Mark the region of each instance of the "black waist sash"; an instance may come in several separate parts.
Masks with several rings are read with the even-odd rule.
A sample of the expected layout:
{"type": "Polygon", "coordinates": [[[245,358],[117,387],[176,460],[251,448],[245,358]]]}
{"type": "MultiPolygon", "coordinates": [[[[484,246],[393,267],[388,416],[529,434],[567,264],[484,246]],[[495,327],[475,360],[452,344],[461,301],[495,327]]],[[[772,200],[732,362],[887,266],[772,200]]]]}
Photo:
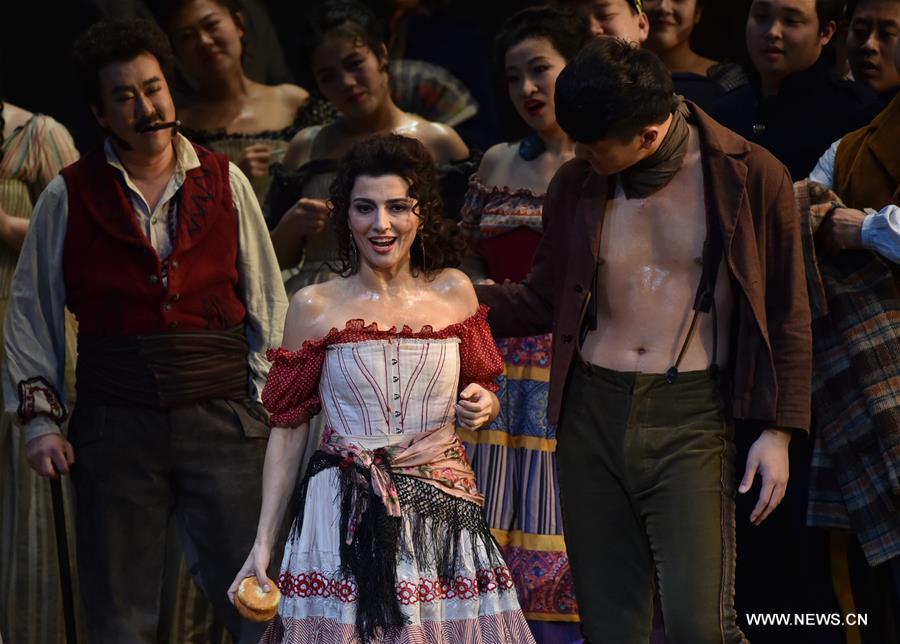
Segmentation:
{"type": "MultiPolygon", "coordinates": [[[[356,632],[361,644],[379,641],[397,641],[408,620],[402,610],[398,590],[397,567],[400,560],[413,561],[420,572],[435,570],[442,587],[454,587],[456,571],[462,566],[464,556],[470,557],[476,572],[493,571],[506,567],[497,543],[486,522],[481,507],[469,500],[452,496],[420,479],[391,472],[391,479],[396,486],[402,512],[409,522],[405,529],[401,517],[389,516],[385,504],[374,495],[370,469],[339,455],[327,453],[320,449],[313,454],[305,476],[295,489],[292,538],[298,541],[302,531],[309,481],[325,469],[338,468],[338,502],[340,506],[340,576],[357,585],[356,632]],[[361,503],[361,516],[352,537],[348,536],[348,527],[357,503],[361,503]],[[470,553],[464,553],[463,543],[470,543],[470,553]]],[[[478,578],[478,592],[488,592],[490,580],[478,578]]],[[[500,592],[513,589],[510,583],[499,587],[500,592]]]]}
{"type": "Polygon", "coordinates": [[[203,331],[116,337],[79,337],[76,376],[77,399],[79,403],[106,405],[133,405],[169,408],[211,399],[242,400],[248,398],[249,367],[248,362],[249,346],[241,325],[225,331],[203,331]]]}

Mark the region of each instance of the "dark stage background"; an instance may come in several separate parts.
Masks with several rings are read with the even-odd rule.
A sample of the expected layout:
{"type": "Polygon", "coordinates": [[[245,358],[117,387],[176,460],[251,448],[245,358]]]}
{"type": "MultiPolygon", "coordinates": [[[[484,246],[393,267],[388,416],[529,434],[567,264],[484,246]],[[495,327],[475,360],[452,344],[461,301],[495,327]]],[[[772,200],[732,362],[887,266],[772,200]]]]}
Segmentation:
{"type": "MultiPolygon", "coordinates": [[[[68,127],[82,153],[100,140],[100,134],[87,107],[71,62],[72,44],[79,33],[100,17],[145,15],[145,8],[140,0],[7,0],[3,4],[0,34],[0,99],[19,105],[31,111],[49,114],[68,127]]],[[[702,22],[695,32],[697,51],[715,59],[743,60],[743,23],[751,0],[726,0],[722,2],[709,2],[702,22]]],[[[489,46],[498,26],[504,18],[519,8],[540,3],[505,0],[453,0],[437,4],[449,23],[464,26],[458,32],[481,41],[483,65],[493,67],[489,46]]],[[[298,52],[297,27],[313,3],[308,0],[244,0],[251,13],[267,11],[275,30],[293,79],[303,84],[303,65],[298,52]]],[[[510,139],[518,134],[519,123],[501,92],[503,87],[496,81],[492,87],[499,117],[500,139],[510,139]]],[[[368,2],[377,12],[384,13],[384,3],[376,0],[368,2]]],[[[460,41],[457,47],[464,48],[469,43],[460,41]]],[[[263,79],[272,82],[286,79],[263,79]]]]}

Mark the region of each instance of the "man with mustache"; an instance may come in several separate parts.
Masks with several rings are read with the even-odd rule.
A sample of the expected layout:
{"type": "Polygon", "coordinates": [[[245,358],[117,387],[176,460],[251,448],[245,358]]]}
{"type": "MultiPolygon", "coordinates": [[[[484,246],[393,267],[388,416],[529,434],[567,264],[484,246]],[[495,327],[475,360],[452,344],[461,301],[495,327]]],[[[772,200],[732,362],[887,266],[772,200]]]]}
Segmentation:
{"type": "Polygon", "coordinates": [[[196,555],[195,578],[236,642],[257,641],[261,629],[242,622],[226,596],[231,572],[240,566],[253,541],[260,500],[260,476],[269,428],[258,399],[268,368],[262,352],[279,344],[287,302],[266,227],[248,180],[225,157],[193,145],[179,134],[166,74],[170,59],[167,39],[151,22],[113,21],[94,24],[76,43],[76,59],[94,116],[108,136],[105,145],[64,169],[49,185],[37,203],[12,286],[5,327],[7,412],[17,413],[24,427],[28,464],[41,475],[53,478],[71,471],[77,500],[77,559],[91,642],[156,642],[167,523],[174,518],[181,524],[186,550],[196,555]],[[60,432],[69,415],[62,389],[65,344],[64,311],[67,306],[78,319],[77,403],[65,436],[60,432]]]}

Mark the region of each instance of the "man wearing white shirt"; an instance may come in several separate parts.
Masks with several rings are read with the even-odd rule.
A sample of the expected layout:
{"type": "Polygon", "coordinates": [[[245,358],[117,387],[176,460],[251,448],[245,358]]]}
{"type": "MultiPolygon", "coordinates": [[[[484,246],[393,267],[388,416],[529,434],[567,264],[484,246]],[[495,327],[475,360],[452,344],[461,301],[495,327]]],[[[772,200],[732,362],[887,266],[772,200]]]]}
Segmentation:
{"type": "MultiPolygon", "coordinates": [[[[867,127],[833,143],[819,160],[808,179],[835,191],[851,207],[837,209],[828,219],[822,232],[822,238],[832,251],[864,248],[875,252],[894,263],[900,263],[900,174],[900,137],[900,102],[897,96],[867,127]],[[856,192],[856,199],[865,202],[853,207],[849,190],[856,192]],[[844,144],[852,138],[854,146],[844,144]],[[879,193],[880,199],[873,193],[874,189],[879,193]],[[869,186],[859,185],[864,180],[869,186]],[[863,164],[874,166],[864,168],[863,164]]],[[[900,69],[900,41],[896,41],[894,66],[900,69]]]]}
{"type": "Polygon", "coordinates": [[[72,473],[77,501],[77,550],[80,581],[91,642],[156,642],[167,527],[171,519],[179,521],[187,547],[196,554],[195,579],[236,641],[257,641],[259,627],[244,626],[225,595],[231,576],[252,544],[260,501],[260,480],[269,424],[258,398],[268,370],[264,350],[279,345],[287,302],[269,237],[249,181],[225,157],[196,146],[177,133],[175,112],[164,71],[170,58],[166,37],[150,22],[112,21],[93,25],[76,43],[76,57],[95,117],[109,136],[104,146],[64,169],[39,198],[14,277],[4,331],[8,359],[4,399],[24,426],[27,462],[42,476],[72,473]],[[76,404],[65,438],[60,429],[69,414],[62,389],[65,344],[64,311],[68,306],[79,322],[76,404]]]}
{"type": "MultiPolygon", "coordinates": [[[[862,209],[846,208],[837,208],[825,225],[828,232],[823,234],[832,251],[862,248],[876,252],[891,262],[900,263],[900,206],[894,203],[889,203],[877,209],[873,207],[866,207],[862,209]]],[[[835,183],[835,163],[838,150],[843,139],[833,144],[819,160],[809,179],[829,189],[839,190],[835,183]]],[[[900,104],[895,100],[890,104],[900,116],[900,104]]],[[[900,141],[895,139],[890,145],[898,145],[900,141]]],[[[890,106],[882,114],[889,112],[890,106]]]]}

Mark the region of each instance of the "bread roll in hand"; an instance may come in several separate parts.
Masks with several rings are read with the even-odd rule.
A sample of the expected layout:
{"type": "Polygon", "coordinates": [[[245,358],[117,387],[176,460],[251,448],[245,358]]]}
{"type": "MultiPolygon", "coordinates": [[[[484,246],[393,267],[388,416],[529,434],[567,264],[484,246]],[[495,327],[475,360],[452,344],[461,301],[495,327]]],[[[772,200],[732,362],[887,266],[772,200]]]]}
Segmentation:
{"type": "Polygon", "coordinates": [[[255,576],[251,576],[243,579],[240,583],[238,591],[235,596],[234,604],[239,613],[247,620],[255,622],[264,622],[273,618],[277,612],[278,606],[281,598],[281,594],[277,587],[273,587],[269,592],[264,592],[255,576]]]}

